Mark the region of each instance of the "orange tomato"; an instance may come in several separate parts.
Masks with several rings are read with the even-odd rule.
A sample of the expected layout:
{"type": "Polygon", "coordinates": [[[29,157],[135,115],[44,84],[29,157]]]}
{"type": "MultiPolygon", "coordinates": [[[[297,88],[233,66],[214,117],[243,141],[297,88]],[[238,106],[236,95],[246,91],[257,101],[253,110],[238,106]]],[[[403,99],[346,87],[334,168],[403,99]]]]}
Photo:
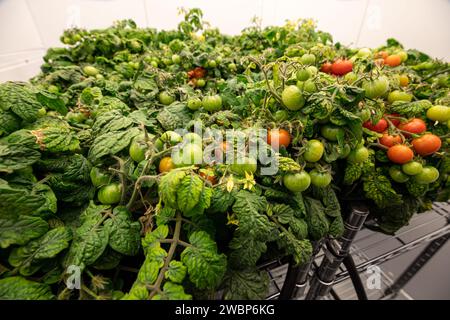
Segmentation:
{"type": "Polygon", "coordinates": [[[442,143],[440,138],[436,135],[427,133],[420,137],[412,140],[412,143],[415,150],[419,155],[424,156],[432,154],[440,149],[442,143]]]}
{"type": "Polygon", "coordinates": [[[384,59],[384,62],[385,64],[390,66],[393,67],[397,66],[401,64],[401,57],[398,55],[397,55],[393,54],[395,55],[390,55],[384,59]]]}
{"type": "Polygon", "coordinates": [[[380,51],[376,53],[375,57],[380,58],[384,59],[383,60],[388,57],[389,53],[388,55],[388,52],[384,51],[380,51]]]}
{"type": "Polygon", "coordinates": [[[391,147],[397,144],[401,144],[402,143],[402,139],[401,136],[397,135],[389,135],[386,131],[381,138],[379,140],[380,144],[385,145],[383,146],[391,147]]]}
{"type": "Polygon", "coordinates": [[[399,78],[399,82],[400,86],[405,87],[406,85],[407,87],[409,83],[409,79],[407,75],[400,75],[399,78]]]}
{"type": "Polygon", "coordinates": [[[273,130],[268,130],[267,141],[268,144],[273,145],[271,144],[277,140],[278,140],[278,144],[279,146],[283,145],[284,147],[288,147],[291,141],[291,138],[289,132],[283,129],[271,129],[273,130]]]}
{"type": "Polygon", "coordinates": [[[408,146],[400,144],[398,144],[389,148],[387,152],[387,155],[390,161],[391,161],[398,164],[404,164],[412,160],[414,156],[414,154],[412,150],[408,146]]]}
{"type": "Polygon", "coordinates": [[[165,157],[161,159],[159,165],[159,173],[168,172],[175,168],[175,166],[173,162],[171,157],[165,157]]]}

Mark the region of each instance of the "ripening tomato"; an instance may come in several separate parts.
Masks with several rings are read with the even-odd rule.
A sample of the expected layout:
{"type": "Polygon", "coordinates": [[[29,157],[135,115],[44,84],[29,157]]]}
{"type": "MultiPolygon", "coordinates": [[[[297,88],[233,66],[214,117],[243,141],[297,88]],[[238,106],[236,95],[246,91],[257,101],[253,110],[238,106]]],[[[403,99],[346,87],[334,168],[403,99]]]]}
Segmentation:
{"type": "Polygon", "coordinates": [[[376,53],[375,56],[375,57],[384,59],[387,58],[389,54],[387,53],[389,52],[384,51],[380,51],[376,53]]]}
{"type": "Polygon", "coordinates": [[[175,164],[173,162],[172,158],[168,156],[169,157],[165,157],[160,160],[158,168],[160,173],[167,172],[168,172],[175,168],[175,164]]]}
{"type": "Polygon", "coordinates": [[[331,73],[331,69],[332,65],[330,62],[327,62],[323,63],[320,69],[321,72],[328,73],[328,74],[331,73]]]}
{"type": "Polygon", "coordinates": [[[341,59],[337,59],[332,65],[331,68],[331,72],[332,74],[341,76],[346,74],[352,71],[353,64],[352,63],[350,60],[341,59]]]}
{"type": "Polygon", "coordinates": [[[409,83],[409,79],[407,75],[400,75],[399,78],[399,82],[400,86],[405,87],[406,85],[407,87],[409,83]]]}
{"type": "Polygon", "coordinates": [[[408,133],[419,134],[426,131],[426,125],[424,121],[422,119],[418,118],[414,118],[410,120],[409,121],[400,123],[398,126],[399,129],[408,132],[408,133]]]}
{"type": "Polygon", "coordinates": [[[428,119],[435,121],[444,122],[450,120],[450,107],[442,105],[437,105],[433,106],[428,109],[426,114],[428,119]]]}
{"type": "Polygon", "coordinates": [[[385,64],[390,66],[393,67],[400,65],[402,61],[401,62],[401,57],[399,55],[393,54],[394,55],[390,55],[384,59],[384,62],[385,64]]]}
{"type": "Polygon", "coordinates": [[[402,143],[402,139],[400,135],[390,135],[386,132],[384,132],[382,137],[380,138],[379,139],[379,143],[385,146],[390,147],[391,147],[396,144],[400,144],[402,143]]]}
{"type": "Polygon", "coordinates": [[[387,152],[387,156],[391,162],[393,162],[399,164],[404,164],[412,160],[414,156],[414,154],[412,150],[408,146],[400,144],[398,144],[389,148],[387,152]]]}
{"type": "Polygon", "coordinates": [[[410,94],[409,93],[397,90],[394,90],[388,94],[388,102],[391,103],[395,102],[396,101],[402,101],[409,102],[412,100],[413,96],[410,94]]]}
{"type": "Polygon", "coordinates": [[[440,138],[437,136],[433,134],[427,133],[420,137],[412,140],[412,143],[415,150],[419,155],[424,156],[432,154],[440,149],[442,143],[440,138]]]}
{"type": "Polygon", "coordinates": [[[384,132],[387,129],[388,125],[387,121],[385,119],[381,119],[375,124],[373,124],[370,120],[363,123],[363,127],[364,127],[372,131],[374,131],[380,133],[384,132]]]}
{"type": "Polygon", "coordinates": [[[268,130],[267,137],[267,143],[271,145],[276,143],[278,140],[278,146],[283,146],[287,148],[291,142],[291,138],[289,132],[283,129],[271,129],[273,130],[268,130]]]}

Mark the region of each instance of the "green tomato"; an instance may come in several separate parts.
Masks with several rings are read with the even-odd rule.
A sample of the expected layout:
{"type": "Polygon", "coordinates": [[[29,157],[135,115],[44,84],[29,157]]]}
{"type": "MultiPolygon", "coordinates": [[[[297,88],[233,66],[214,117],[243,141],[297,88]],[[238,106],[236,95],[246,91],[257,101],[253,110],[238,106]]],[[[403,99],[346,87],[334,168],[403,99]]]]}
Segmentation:
{"type": "Polygon", "coordinates": [[[448,129],[450,129],[450,119],[449,121],[448,119],[447,124],[448,129]]]}
{"type": "Polygon", "coordinates": [[[222,99],[220,95],[214,95],[210,96],[204,96],[202,102],[203,108],[208,111],[213,112],[218,111],[222,109],[222,99]]]}
{"type": "Polygon", "coordinates": [[[413,177],[414,181],[418,183],[419,184],[429,184],[435,182],[439,177],[439,172],[435,167],[429,166],[424,166],[422,172],[421,172],[413,177]]]}
{"type": "Polygon", "coordinates": [[[345,80],[350,84],[354,83],[357,79],[358,78],[356,74],[354,72],[350,72],[346,74],[345,73],[344,80],[345,80]]]}
{"type": "Polygon", "coordinates": [[[430,107],[427,111],[427,118],[434,121],[445,122],[449,120],[450,120],[450,107],[445,106],[441,105],[437,105],[430,107]]]}
{"type": "Polygon", "coordinates": [[[130,145],[129,150],[129,154],[132,159],[136,162],[140,162],[144,160],[145,158],[145,154],[148,148],[148,147],[145,142],[140,139],[134,138],[130,145]]]}
{"type": "Polygon", "coordinates": [[[180,167],[189,166],[197,164],[201,164],[203,160],[203,152],[202,147],[197,144],[193,144],[189,143],[184,145],[173,153],[172,160],[175,166],[180,167]]]}
{"type": "Polygon", "coordinates": [[[164,105],[169,105],[175,101],[175,100],[174,96],[170,94],[166,91],[164,91],[159,93],[159,101],[164,105]]]}
{"type": "Polygon", "coordinates": [[[331,182],[332,178],[331,174],[328,172],[321,172],[316,169],[312,169],[309,173],[311,179],[311,183],[315,186],[320,187],[324,187],[328,186],[331,182]]]}
{"type": "Polygon", "coordinates": [[[321,141],[313,139],[314,140],[309,140],[306,145],[304,155],[305,160],[309,162],[316,162],[320,160],[323,154],[324,150],[324,146],[321,141]]]}
{"type": "Polygon", "coordinates": [[[403,62],[407,60],[408,59],[408,55],[407,52],[406,52],[402,50],[403,51],[400,51],[396,52],[396,55],[400,56],[401,60],[401,62],[403,62]]]}
{"type": "Polygon", "coordinates": [[[173,63],[176,64],[180,64],[181,62],[181,57],[177,54],[173,54],[171,58],[173,63]]]}
{"type": "Polygon", "coordinates": [[[54,93],[55,94],[59,93],[59,89],[58,87],[54,85],[50,85],[47,89],[50,93],[54,93]]]}
{"type": "Polygon", "coordinates": [[[96,76],[99,72],[100,71],[96,68],[92,66],[86,66],[83,68],[83,72],[88,76],[96,76]]]}
{"type": "Polygon", "coordinates": [[[422,164],[419,162],[415,161],[411,161],[402,165],[402,171],[408,175],[412,175],[413,176],[418,174],[422,172],[423,168],[422,164]]]}
{"type": "Polygon", "coordinates": [[[290,110],[294,111],[298,110],[304,106],[305,100],[302,94],[300,89],[296,86],[294,85],[290,85],[284,89],[281,96],[283,104],[290,110]]]}
{"type": "Polygon", "coordinates": [[[217,66],[217,62],[215,60],[212,60],[208,61],[208,67],[212,68],[216,68],[217,66]]]}
{"type": "Polygon", "coordinates": [[[110,181],[110,176],[104,171],[97,167],[92,167],[91,171],[90,172],[90,178],[92,183],[95,187],[99,187],[108,184],[110,181]]]}
{"type": "Polygon", "coordinates": [[[43,107],[39,109],[38,108],[37,117],[41,118],[39,117],[41,117],[45,116],[47,113],[46,109],[44,108],[46,107],[43,107]]]}
{"type": "Polygon", "coordinates": [[[197,79],[195,83],[196,88],[197,87],[201,87],[200,88],[205,86],[206,85],[206,81],[203,79],[197,79]]]}
{"type": "Polygon", "coordinates": [[[297,81],[297,87],[301,90],[309,93],[313,93],[317,91],[317,88],[314,82],[310,79],[304,82],[300,81],[297,81]]]}
{"type": "Polygon", "coordinates": [[[257,160],[252,157],[244,157],[239,161],[235,160],[235,163],[231,164],[230,166],[230,170],[235,173],[239,175],[244,176],[246,172],[250,174],[251,173],[252,174],[256,172],[257,168],[257,160]]]}
{"type": "Polygon", "coordinates": [[[100,188],[97,195],[98,199],[102,204],[106,205],[110,205],[115,204],[119,202],[121,198],[121,194],[122,190],[121,185],[117,183],[110,183],[112,184],[105,185],[100,188]]]}
{"type": "Polygon", "coordinates": [[[345,131],[341,128],[337,126],[333,125],[325,125],[321,127],[321,135],[325,138],[330,141],[337,141],[337,138],[339,134],[343,134],[344,132],[345,131]]]}
{"type": "Polygon", "coordinates": [[[300,173],[294,173],[286,174],[283,178],[283,183],[285,187],[289,190],[293,192],[301,192],[307,190],[311,183],[311,178],[309,174],[305,171],[301,171],[300,173]]]}
{"type": "Polygon", "coordinates": [[[314,66],[308,66],[306,69],[310,72],[312,76],[317,75],[318,71],[318,68],[314,66]]]}
{"type": "Polygon", "coordinates": [[[307,65],[311,65],[315,63],[316,58],[314,54],[304,54],[300,59],[301,63],[307,65]]]}
{"type": "Polygon", "coordinates": [[[201,108],[202,106],[202,100],[200,98],[194,97],[196,98],[192,98],[188,99],[187,103],[187,107],[191,110],[197,110],[201,108]]]}
{"type": "Polygon", "coordinates": [[[389,174],[392,179],[393,180],[398,183],[404,183],[409,180],[409,176],[402,172],[398,166],[393,166],[389,168],[389,174]]]}
{"type": "Polygon", "coordinates": [[[369,109],[363,109],[361,110],[356,114],[361,118],[361,119],[363,123],[369,120],[371,115],[371,113],[369,109]]]}
{"type": "Polygon", "coordinates": [[[362,48],[357,52],[356,56],[363,58],[368,57],[372,55],[372,53],[371,49],[367,48],[362,48]]]}
{"type": "Polygon", "coordinates": [[[377,79],[372,81],[367,81],[363,82],[362,87],[365,91],[365,96],[368,98],[372,99],[383,96],[386,94],[389,89],[389,81],[386,76],[381,76],[377,79]]]}
{"type": "Polygon", "coordinates": [[[156,140],[155,144],[155,148],[159,151],[160,151],[164,150],[166,145],[170,146],[174,146],[182,141],[182,137],[177,133],[173,131],[166,131],[156,140]]]}
{"type": "Polygon", "coordinates": [[[366,161],[369,157],[369,151],[366,147],[362,146],[359,147],[351,151],[347,158],[348,161],[354,163],[360,163],[366,161]]]}
{"type": "Polygon", "coordinates": [[[409,102],[412,100],[413,96],[410,94],[397,90],[393,90],[395,91],[390,92],[388,96],[388,102],[392,104],[393,102],[398,101],[402,101],[409,102]]]}
{"type": "Polygon", "coordinates": [[[229,63],[228,65],[228,69],[233,72],[235,72],[237,69],[237,67],[235,63],[229,63]]]}
{"type": "Polygon", "coordinates": [[[348,144],[344,144],[344,145],[341,152],[339,156],[339,159],[343,159],[347,158],[351,151],[350,145],[348,144]]]}
{"type": "Polygon", "coordinates": [[[202,137],[199,135],[195,133],[188,133],[183,136],[183,142],[185,143],[196,144],[200,146],[201,147],[203,142],[202,137]]]}
{"type": "Polygon", "coordinates": [[[279,110],[275,112],[274,119],[278,122],[282,122],[288,119],[289,115],[289,113],[285,110],[279,110]]]}
{"type": "Polygon", "coordinates": [[[297,80],[301,81],[305,81],[309,79],[312,75],[310,71],[307,69],[302,69],[298,71],[297,70],[296,76],[297,80]]]}
{"type": "Polygon", "coordinates": [[[167,58],[163,58],[162,61],[164,65],[169,66],[173,64],[173,63],[172,59],[167,58]]]}
{"type": "Polygon", "coordinates": [[[151,61],[150,63],[152,67],[157,68],[158,67],[158,63],[155,61],[151,61]]]}

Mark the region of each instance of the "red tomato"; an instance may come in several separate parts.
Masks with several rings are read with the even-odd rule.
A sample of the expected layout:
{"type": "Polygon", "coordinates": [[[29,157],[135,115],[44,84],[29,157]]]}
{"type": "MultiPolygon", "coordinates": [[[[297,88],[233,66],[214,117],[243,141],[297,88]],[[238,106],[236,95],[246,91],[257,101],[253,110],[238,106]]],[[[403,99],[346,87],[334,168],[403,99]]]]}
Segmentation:
{"type": "Polygon", "coordinates": [[[409,121],[400,123],[398,126],[399,129],[407,132],[415,134],[419,134],[426,131],[426,126],[425,122],[421,119],[418,118],[414,118],[410,120],[409,121]]]}
{"type": "Polygon", "coordinates": [[[404,164],[412,160],[414,156],[414,154],[412,150],[408,146],[400,144],[398,144],[389,148],[387,152],[387,155],[390,161],[391,161],[398,164],[404,164]]]}
{"type": "Polygon", "coordinates": [[[325,73],[331,73],[332,64],[329,62],[325,62],[321,67],[321,69],[320,70],[325,73]]]}
{"type": "Polygon", "coordinates": [[[372,131],[374,131],[380,133],[384,132],[387,129],[388,125],[387,121],[385,119],[381,119],[375,124],[374,124],[369,120],[363,123],[363,127],[364,127],[372,131]]]}
{"type": "Polygon", "coordinates": [[[341,76],[346,74],[352,71],[353,63],[349,60],[338,59],[332,64],[331,68],[331,72],[332,74],[341,76]]]}
{"type": "Polygon", "coordinates": [[[381,138],[379,140],[380,144],[385,145],[383,146],[391,147],[397,144],[401,144],[402,143],[402,139],[401,136],[397,135],[389,135],[386,131],[381,138]]]}
{"type": "Polygon", "coordinates": [[[386,117],[391,121],[393,125],[397,127],[400,123],[400,120],[395,118],[390,118],[393,117],[400,117],[400,115],[396,113],[391,113],[393,114],[386,114],[385,117],[386,117]]]}
{"type": "Polygon", "coordinates": [[[424,156],[432,154],[440,149],[442,143],[440,138],[436,135],[428,133],[418,138],[412,140],[412,143],[415,150],[419,155],[424,156]]]}
{"type": "Polygon", "coordinates": [[[289,132],[283,129],[271,129],[273,130],[268,130],[267,139],[267,143],[271,145],[273,141],[274,143],[277,139],[278,140],[278,144],[279,146],[283,145],[284,147],[288,147],[291,141],[290,135],[289,132]]]}
{"type": "Polygon", "coordinates": [[[384,62],[385,64],[390,66],[393,67],[397,66],[401,64],[401,57],[398,55],[397,55],[393,54],[395,55],[390,55],[384,59],[384,62]]]}
{"type": "Polygon", "coordinates": [[[195,67],[194,69],[187,72],[188,78],[190,79],[194,78],[195,79],[204,78],[206,74],[206,70],[204,68],[200,67],[195,67]]]}

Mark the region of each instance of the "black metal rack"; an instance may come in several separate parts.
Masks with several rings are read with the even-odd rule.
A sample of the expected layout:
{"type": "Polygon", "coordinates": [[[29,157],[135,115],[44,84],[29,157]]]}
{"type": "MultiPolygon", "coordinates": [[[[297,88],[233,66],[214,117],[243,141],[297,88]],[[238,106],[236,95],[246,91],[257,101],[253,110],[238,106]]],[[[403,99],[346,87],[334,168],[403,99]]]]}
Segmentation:
{"type": "MultiPolygon", "coordinates": [[[[396,297],[401,293],[405,299],[411,299],[402,289],[438,251],[446,242],[450,236],[450,203],[433,203],[433,209],[428,212],[414,216],[409,226],[403,228],[394,236],[387,236],[371,231],[364,227],[359,231],[367,215],[361,208],[353,210],[346,222],[346,230],[344,236],[338,240],[328,240],[314,244],[314,255],[309,263],[300,267],[295,267],[290,263],[274,261],[261,267],[269,273],[272,281],[267,299],[336,299],[340,297],[333,291],[342,291],[344,287],[347,293],[345,298],[356,298],[354,286],[348,284],[351,277],[363,273],[369,266],[377,266],[423,245],[428,244],[413,262],[395,281],[388,274],[383,274],[383,287],[379,295],[370,294],[368,299],[388,299],[396,297]],[[354,270],[347,270],[342,262],[350,254],[354,260],[354,270]]],[[[358,294],[359,298],[364,297],[364,294],[358,294]]]]}

